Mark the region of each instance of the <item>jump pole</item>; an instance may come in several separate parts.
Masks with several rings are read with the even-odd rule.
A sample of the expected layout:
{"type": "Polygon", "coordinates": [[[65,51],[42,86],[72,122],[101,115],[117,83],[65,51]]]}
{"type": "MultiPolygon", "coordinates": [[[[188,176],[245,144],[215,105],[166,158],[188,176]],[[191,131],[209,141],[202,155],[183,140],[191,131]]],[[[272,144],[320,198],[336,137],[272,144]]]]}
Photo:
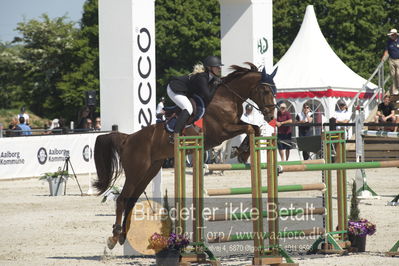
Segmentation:
{"type": "Polygon", "coordinates": [[[204,206],[203,201],[204,188],[203,179],[203,154],[204,146],[203,135],[202,133],[198,136],[179,136],[179,134],[174,135],[175,179],[175,203],[176,213],[175,232],[179,234],[186,234],[186,226],[185,219],[178,219],[186,206],[186,180],[185,175],[186,169],[185,165],[186,151],[191,150],[193,154],[193,222],[193,237],[191,245],[194,247],[194,251],[189,253],[182,253],[181,264],[193,262],[200,263],[210,263],[215,266],[221,264],[216,259],[211,251],[205,246],[203,228],[204,230],[203,211],[204,206]],[[209,258],[209,261],[206,260],[206,254],[209,258]]]}
{"type": "MultiPolygon", "coordinates": [[[[284,185],[278,186],[278,192],[284,192],[307,191],[323,191],[327,188],[326,187],[324,183],[321,183],[317,184],[304,184],[284,185]]],[[[237,188],[215,189],[210,189],[206,190],[206,192],[208,196],[217,196],[232,195],[251,194],[252,192],[252,188],[250,187],[243,187],[241,188],[237,188]]],[[[267,186],[262,186],[262,190],[261,188],[262,193],[267,193],[267,186]]]]}
{"type": "MultiPolygon", "coordinates": [[[[325,208],[311,208],[303,209],[300,208],[296,209],[287,209],[279,210],[279,216],[285,217],[286,216],[308,215],[324,215],[325,213],[325,208]]],[[[250,212],[240,212],[236,213],[224,213],[216,214],[209,218],[208,221],[213,222],[219,221],[236,220],[250,220],[251,218],[252,213],[250,212]]],[[[268,217],[267,211],[262,211],[262,217],[268,217]]]]}
{"type": "MultiPolygon", "coordinates": [[[[205,169],[210,170],[216,170],[214,171],[221,170],[250,170],[252,165],[248,164],[205,164],[205,169]]],[[[313,160],[293,161],[287,161],[277,162],[277,165],[291,165],[312,164],[318,164],[325,163],[324,159],[316,159],[318,160],[313,160]]],[[[267,163],[261,163],[261,169],[267,169],[267,163]]]]}
{"type": "Polygon", "coordinates": [[[362,130],[361,133],[364,136],[376,136],[380,137],[395,138],[399,138],[399,132],[392,132],[382,131],[378,131],[362,130]]]}
{"type": "Polygon", "coordinates": [[[354,162],[338,163],[320,164],[308,165],[288,166],[282,166],[278,169],[284,172],[290,172],[313,171],[318,171],[322,170],[326,171],[335,170],[360,169],[381,168],[388,168],[399,167],[399,160],[393,160],[391,161],[366,162],[358,162],[360,163],[354,162]]]}

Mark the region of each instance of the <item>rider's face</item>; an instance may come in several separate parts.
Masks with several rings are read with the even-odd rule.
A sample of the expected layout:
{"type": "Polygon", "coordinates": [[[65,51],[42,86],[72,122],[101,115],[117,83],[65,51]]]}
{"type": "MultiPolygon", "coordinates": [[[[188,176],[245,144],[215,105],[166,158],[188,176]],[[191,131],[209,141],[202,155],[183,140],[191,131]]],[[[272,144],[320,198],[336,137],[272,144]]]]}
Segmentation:
{"type": "Polygon", "coordinates": [[[212,73],[216,75],[216,76],[220,76],[221,74],[221,67],[217,66],[218,67],[210,67],[212,73]]]}

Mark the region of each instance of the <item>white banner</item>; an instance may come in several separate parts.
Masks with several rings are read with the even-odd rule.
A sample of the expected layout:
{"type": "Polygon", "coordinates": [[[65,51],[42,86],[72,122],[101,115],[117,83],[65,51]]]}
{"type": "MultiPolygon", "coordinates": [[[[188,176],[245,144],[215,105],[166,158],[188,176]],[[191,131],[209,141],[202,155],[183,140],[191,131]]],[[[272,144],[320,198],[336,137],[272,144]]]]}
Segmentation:
{"type": "Polygon", "coordinates": [[[36,136],[18,137],[0,138],[0,179],[18,178],[25,177],[37,177],[47,172],[55,172],[59,168],[63,169],[66,156],[70,157],[69,173],[72,174],[71,164],[76,174],[92,173],[96,172],[93,155],[96,137],[102,133],[90,133],[86,134],[54,135],[36,136]]]}

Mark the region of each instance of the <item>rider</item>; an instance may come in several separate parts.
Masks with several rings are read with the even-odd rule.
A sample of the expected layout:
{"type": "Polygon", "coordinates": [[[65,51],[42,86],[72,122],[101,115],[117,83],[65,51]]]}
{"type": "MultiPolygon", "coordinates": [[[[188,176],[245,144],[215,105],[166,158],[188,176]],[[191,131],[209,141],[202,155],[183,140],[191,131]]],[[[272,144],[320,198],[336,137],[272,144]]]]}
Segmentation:
{"type": "Polygon", "coordinates": [[[215,56],[208,56],[203,63],[205,69],[198,73],[193,73],[185,76],[175,77],[172,78],[167,87],[167,93],[171,100],[182,110],[177,118],[174,133],[180,133],[184,127],[187,120],[193,112],[193,107],[188,98],[195,94],[201,97],[204,101],[206,107],[211,101],[215,93],[217,87],[220,83],[221,66],[223,66],[219,57],[215,56]]]}

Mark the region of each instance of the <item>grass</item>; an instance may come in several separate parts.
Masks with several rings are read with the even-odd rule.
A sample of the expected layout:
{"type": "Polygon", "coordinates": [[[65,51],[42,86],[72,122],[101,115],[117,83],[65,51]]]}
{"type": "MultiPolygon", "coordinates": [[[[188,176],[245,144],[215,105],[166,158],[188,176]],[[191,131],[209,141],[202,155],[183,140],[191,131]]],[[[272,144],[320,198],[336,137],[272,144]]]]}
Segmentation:
{"type": "MultiPolygon", "coordinates": [[[[0,109],[0,123],[2,123],[4,128],[8,128],[8,126],[14,117],[16,117],[19,113],[19,109],[0,109]]],[[[33,128],[43,128],[44,124],[48,122],[48,119],[39,117],[28,110],[27,111],[28,115],[29,113],[30,119],[30,126],[33,128]]]]}

